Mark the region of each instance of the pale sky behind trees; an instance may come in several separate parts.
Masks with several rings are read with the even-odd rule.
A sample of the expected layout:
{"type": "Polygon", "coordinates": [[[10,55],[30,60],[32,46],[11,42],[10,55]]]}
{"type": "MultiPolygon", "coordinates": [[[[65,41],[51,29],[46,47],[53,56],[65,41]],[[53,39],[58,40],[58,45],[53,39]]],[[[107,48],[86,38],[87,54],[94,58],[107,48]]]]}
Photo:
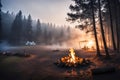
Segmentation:
{"type": "Polygon", "coordinates": [[[22,11],[25,16],[29,16],[27,15],[31,14],[33,20],[35,20],[39,18],[42,22],[48,23],[48,22],[57,24],[58,25],[70,25],[70,23],[66,21],[67,13],[67,12],[71,11],[69,9],[69,5],[73,2],[70,0],[2,0],[2,6],[3,4],[2,10],[5,11],[5,12],[9,10],[10,12],[14,12],[15,14],[18,13],[19,10],[23,10],[22,11]]]}

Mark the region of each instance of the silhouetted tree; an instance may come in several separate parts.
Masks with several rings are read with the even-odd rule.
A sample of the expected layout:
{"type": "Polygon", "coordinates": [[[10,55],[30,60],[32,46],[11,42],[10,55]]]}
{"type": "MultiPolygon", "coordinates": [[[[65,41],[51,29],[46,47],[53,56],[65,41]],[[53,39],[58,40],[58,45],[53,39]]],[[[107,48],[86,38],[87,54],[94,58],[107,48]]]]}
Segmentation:
{"type": "Polygon", "coordinates": [[[115,0],[115,21],[116,27],[116,31],[117,43],[116,41],[117,45],[117,52],[119,52],[119,46],[120,48],[119,43],[120,45],[119,40],[120,40],[119,37],[119,22],[118,24],[119,19],[118,21],[119,15],[118,16],[119,12],[118,14],[119,10],[119,7],[120,3],[119,5],[119,0],[115,0]]]}
{"type": "Polygon", "coordinates": [[[99,47],[97,34],[96,27],[95,18],[94,9],[93,0],[91,0],[91,4],[92,14],[93,26],[94,34],[96,45],[97,52],[97,56],[98,56],[102,55],[100,53],[100,48],[99,47]]]}
{"type": "Polygon", "coordinates": [[[16,45],[20,44],[20,43],[22,36],[22,25],[23,27],[22,22],[22,11],[18,11],[20,12],[16,15],[14,22],[13,20],[11,31],[11,36],[10,34],[11,38],[11,42],[10,40],[11,43],[16,45]]]}
{"type": "Polygon", "coordinates": [[[36,37],[37,41],[39,41],[42,33],[41,28],[41,24],[39,19],[37,20],[36,31],[36,37]]]}
{"type": "Polygon", "coordinates": [[[104,47],[106,55],[106,57],[109,57],[109,54],[106,42],[104,32],[102,19],[101,10],[101,2],[102,1],[98,0],[98,4],[99,14],[100,25],[102,38],[103,40],[104,47]]]}
{"type": "Polygon", "coordinates": [[[33,39],[33,33],[32,26],[32,22],[31,15],[29,15],[27,20],[25,32],[26,40],[28,41],[32,41],[33,39]]]}
{"type": "Polygon", "coordinates": [[[116,47],[114,35],[113,25],[113,21],[112,12],[110,11],[112,11],[111,7],[110,0],[107,0],[108,4],[108,8],[110,20],[110,24],[111,32],[112,40],[113,46],[113,48],[116,52],[116,47]]]}
{"type": "Polygon", "coordinates": [[[104,13],[107,14],[103,17],[106,18],[107,21],[108,21],[108,18],[105,16],[108,15],[109,14],[110,21],[111,22],[107,22],[107,24],[110,24],[111,32],[112,36],[111,37],[113,45],[113,47],[114,51],[118,50],[116,51],[119,52],[119,44],[120,46],[119,39],[120,36],[119,31],[120,33],[119,25],[119,21],[120,17],[119,19],[120,14],[119,16],[120,12],[119,14],[120,6],[119,0],[113,0],[115,1],[111,0],[105,0],[105,3],[108,3],[104,5],[106,5],[105,8],[107,11],[104,13]]]}
{"type": "Polygon", "coordinates": [[[47,44],[47,42],[48,36],[47,38],[48,33],[47,32],[47,28],[45,26],[43,34],[45,44],[46,42],[47,44]]]}
{"type": "Polygon", "coordinates": [[[27,20],[25,16],[24,15],[23,22],[23,28],[22,32],[23,30],[22,34],[22,38],[23,42],[26,41],[26,35],[25,37],[26,33],[27,20]]]}
{"type": "MultiPolygon", "coordinates": [[[[119,0],[118,7],[118,22],[119,26],[118,24],[119,28],[118,26],[119,33],[118,31],[119,36],[118,34],[119,38],[120,41],[120,17],[119,18],[120,14],[120,0],[119,0]]],[[[119,49],[118,47],[120,53],[120,42],[119,43],[119,49]]]]}

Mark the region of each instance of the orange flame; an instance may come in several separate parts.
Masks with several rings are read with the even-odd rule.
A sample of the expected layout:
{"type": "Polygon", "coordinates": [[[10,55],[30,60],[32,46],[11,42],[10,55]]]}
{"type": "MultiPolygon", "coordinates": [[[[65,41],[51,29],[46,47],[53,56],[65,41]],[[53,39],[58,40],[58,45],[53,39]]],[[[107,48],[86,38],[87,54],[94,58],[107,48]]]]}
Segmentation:
{"type": "Polygon", "coordinates": [[[75,53],[73,48],[72,48],[68,51],[70,52],[69,56],[70,58],[70,62],[75,63],[76,63],[75,57],[75,53]]]}
{"type": "Polygon", "coordinates": [[[82,64],[83,62],[83,58],[80,58],[75,55],[75,52],[73,48],[70,48],[69,51],[69,53],[70,51],[69,56],[63,57],[61,58],[61,62],[65,63],[65,65],[71,67],[72,66],[76,67],[78,64],[82,64]]]}

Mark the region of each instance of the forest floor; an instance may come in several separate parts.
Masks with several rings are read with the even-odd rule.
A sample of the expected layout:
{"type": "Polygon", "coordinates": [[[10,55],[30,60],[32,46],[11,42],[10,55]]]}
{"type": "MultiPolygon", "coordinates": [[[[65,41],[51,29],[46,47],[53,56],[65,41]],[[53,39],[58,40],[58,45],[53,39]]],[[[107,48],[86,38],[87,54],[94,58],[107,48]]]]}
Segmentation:
{"type": "MultiPolygon", "coordinates": [[[[29,47],[20,47],[14,48],[16,47],[9,48],[5,51],[14,52],[25,52],[31,54],[31,56],[30,57],[26,57],[8,56],[0,56],[0,80],[119,80],[120,78],[120,54],[116,53],[110,53],[111,55],[111,59],[106,59],[103,57],[99,58],[94,56],[96,55],[95,52],[86,51],[76,50],[76,55],[82,58],[87,58],[93,63],[89,65],[91,66],[79,68],[62,68],[58,67],[55,65],[54,64],[57,60],[61,58],[61,57],[68,56],[69,51],[65,49],[64,50],[62,49],[59,50],[55,49],[51,49],[43,47],[36,46],[33,46],[29,47]],[[115,72],[102,74],[97,75],[93,75],[91,71],[93,69],[101,67],[105,67],[108,66],[113,66],[117,69],[116,70],[115,72]]],[[[103,52],[102,54],[104,54],[103,52]]]]}

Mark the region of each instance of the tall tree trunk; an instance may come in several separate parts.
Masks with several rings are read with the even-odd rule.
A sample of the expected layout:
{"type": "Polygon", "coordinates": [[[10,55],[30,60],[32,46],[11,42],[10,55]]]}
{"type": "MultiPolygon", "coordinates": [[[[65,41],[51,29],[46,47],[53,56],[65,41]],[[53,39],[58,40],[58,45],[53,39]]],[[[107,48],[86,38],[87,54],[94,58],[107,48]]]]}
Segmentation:
{"type": "Polygon", "coordinates": [[[0,1],[0,43],[1,41],[3,36],[2,35],[2,18],[1,13],[2,13],[1,9],[2,7],[1,0],[0,1]]]}
{"type": "Polygon", "coordinates": [[[108,8],[109,12],[110,22],[111,32],[112,42],[114,51],[116,51],[116,47],[114,35],[113,24],[112,14],[111,9],[110,1],[108,0],[107,0],[108,4],[108,8]]]}
{"type": "MultiPolygon", "coordinates": [[[[119,23],[118,21],[119,25],[119,28],[118,26],[119,32],[118,34],[119,38],[119,51],[120,49],[120,17],[119,18],[119,23]]],[[[118,11],[119,16],[118,14],[119,17],[120,15],[120,0],[119,1],[119,5],[118,9],[119,13],[118,11]]]]}
{"type": "Polygon", "coordinates": [[[99,47],[97,34],[95,21],[94,9],[93,4],[93,0],[91,0],[91,4],[92,12],[93,26],[94,34],[96,45],[96,50],[97,56],[98,56],[102,55],[100,53],[100,48],[99,47]]]}
{"type": "Polygon", "coordinates": [[[107,58],[110,57],[106,43],[104,32],[102,20],[101,11],[101,4],[100,0],[98,0],[99,15],[100,25],[101,31],[103,42],[106,55],[107,58]]]}
{"type": "Polygon", "coordinates": [[[118,23],[118,9],[119,1],[117,0],[115,0],[115,18],[116,30],[117,43],[117,51],[119,54],[119,36],[118,23]]]}
{"type": "Polygon", "coordinates": [[[110,49],[111,45],[111,38],[110,40],[111,35],[109,35],[110,33],[110,27],[108,27],[108,46],[110,49]]]}

